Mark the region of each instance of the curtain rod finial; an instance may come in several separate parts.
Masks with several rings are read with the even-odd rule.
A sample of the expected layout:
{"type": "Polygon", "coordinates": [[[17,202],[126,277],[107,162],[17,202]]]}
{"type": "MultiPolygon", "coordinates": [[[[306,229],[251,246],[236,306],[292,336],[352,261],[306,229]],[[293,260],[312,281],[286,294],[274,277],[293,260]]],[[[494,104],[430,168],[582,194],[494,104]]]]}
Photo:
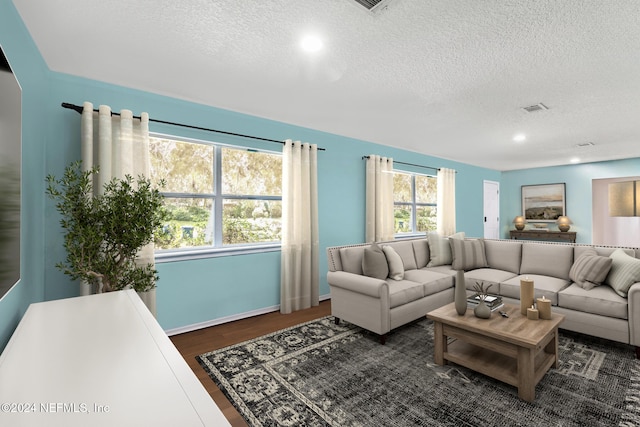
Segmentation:
{"type": "Polygon", "coordinates": [[[82,113],[83,109],[83,107],[69,103],[63,102],[61,105],[63,108],[72,109],[79,113],[82,113]]]}

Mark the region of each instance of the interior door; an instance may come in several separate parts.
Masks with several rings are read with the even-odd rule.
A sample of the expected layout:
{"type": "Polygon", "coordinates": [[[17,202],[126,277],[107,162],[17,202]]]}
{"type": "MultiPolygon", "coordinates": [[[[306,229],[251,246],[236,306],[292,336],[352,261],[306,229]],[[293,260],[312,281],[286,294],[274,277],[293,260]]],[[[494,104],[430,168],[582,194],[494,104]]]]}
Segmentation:
{"type": "Polygon", "coordinates": [[[499,183],[491,181],[483,181],[484,227],[484,238],[492,239],[496,239],[500,238],[499,233],[499,183]]]}

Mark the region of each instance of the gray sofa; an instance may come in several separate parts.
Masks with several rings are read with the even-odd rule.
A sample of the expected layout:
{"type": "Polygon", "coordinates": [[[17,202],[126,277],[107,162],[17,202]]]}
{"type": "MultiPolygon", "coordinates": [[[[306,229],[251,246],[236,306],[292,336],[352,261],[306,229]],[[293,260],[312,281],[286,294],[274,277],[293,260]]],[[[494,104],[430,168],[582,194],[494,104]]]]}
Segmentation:
{"type": "Polygon", "coordinates": [[[492,285],[491,292],[502,295],[504,302],[519,305],[520,279],[525,277],[534,280],[535,298],[544,296],[552,301],[552,311],[566,316],[561,328],[636,346],[636,353],[640,359],[640,282],[640,250],[631,248],[600,247],[590,245],[514,240],[461,239],[447,239],[431,234],[426,238],[380,242],[376,245],[362,244],[331,247],[327,249],[329,268],[327,278],[330,288],[333,315],[337,321],[343,319],[380,335],[382,343],[391,330],[423,316],[428,312],[453,301],[456,269],[465,270],[465,284],[470,295],[476,281],[492,285]],[[382,277],[384,272],[371,272],[371,255],[376,247],[382,247],[389,261],[389,277],[382,277]],[[630,286],[617,292],[608,282],[613,282],[619,287],[621,273],[630,286]],[[597,261],[611,266],[596,273],[588,264],[597,261]],[[395,254],[401,259],[402,274],[398,274],[398,259],[395,254]],[[587,265],[580,270],[581,263],[587,265]]]}

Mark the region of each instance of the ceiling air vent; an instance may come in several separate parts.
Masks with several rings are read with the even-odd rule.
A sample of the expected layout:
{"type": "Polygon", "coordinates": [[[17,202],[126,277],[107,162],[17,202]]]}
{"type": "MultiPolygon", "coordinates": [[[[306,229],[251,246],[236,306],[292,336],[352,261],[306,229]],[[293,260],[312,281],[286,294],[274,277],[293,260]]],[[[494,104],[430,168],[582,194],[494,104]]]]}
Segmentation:
{"type": "Polygon", "coordinates": [[[540,103],[526,107],[523,107],[524,110],[529,113],[547,110],[550,109],[542,103],[540,103]]]}
{"type": "Polygon", "coordinates": [[[393,0],[355,0],[355,2],[364,7],[371,12],[375,14],[384,11],[393,0]]]}
{"type": "Polygon", "coordinates": [[[592,146],[596,145],[592,142],[582,142],[584,143],[580,143],[576,144],[576,147],[583,148],[592,146]]]}

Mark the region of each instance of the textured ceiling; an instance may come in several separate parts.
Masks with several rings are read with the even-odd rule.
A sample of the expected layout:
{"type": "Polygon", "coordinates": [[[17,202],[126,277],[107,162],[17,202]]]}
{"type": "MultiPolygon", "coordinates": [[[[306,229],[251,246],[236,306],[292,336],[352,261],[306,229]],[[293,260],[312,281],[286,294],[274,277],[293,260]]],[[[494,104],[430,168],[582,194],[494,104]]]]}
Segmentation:
{"type": "Polygon", "coordinates": [[[352,0],[243,0],[53,0],[43,1],[13,0],[49,67],[53,70],[161,94],[497,170],[506,170],[566,164],[575,156],[583,162],[640,157],[640,0],[483,0],[393,0],[386,10],[374,15],[352,0]],[[309,31],[324,39],[324,48],[315,54],[302,53],[298,41],[309,31]],[[542,102],[550,109],[528,114],[520,108],[542,102]],[[512,139],[516,133],[526,133],[527,141],[516,143],[512,139]],[[595,144],[584,148],[576,147],[589,141],[595,144]]]}

